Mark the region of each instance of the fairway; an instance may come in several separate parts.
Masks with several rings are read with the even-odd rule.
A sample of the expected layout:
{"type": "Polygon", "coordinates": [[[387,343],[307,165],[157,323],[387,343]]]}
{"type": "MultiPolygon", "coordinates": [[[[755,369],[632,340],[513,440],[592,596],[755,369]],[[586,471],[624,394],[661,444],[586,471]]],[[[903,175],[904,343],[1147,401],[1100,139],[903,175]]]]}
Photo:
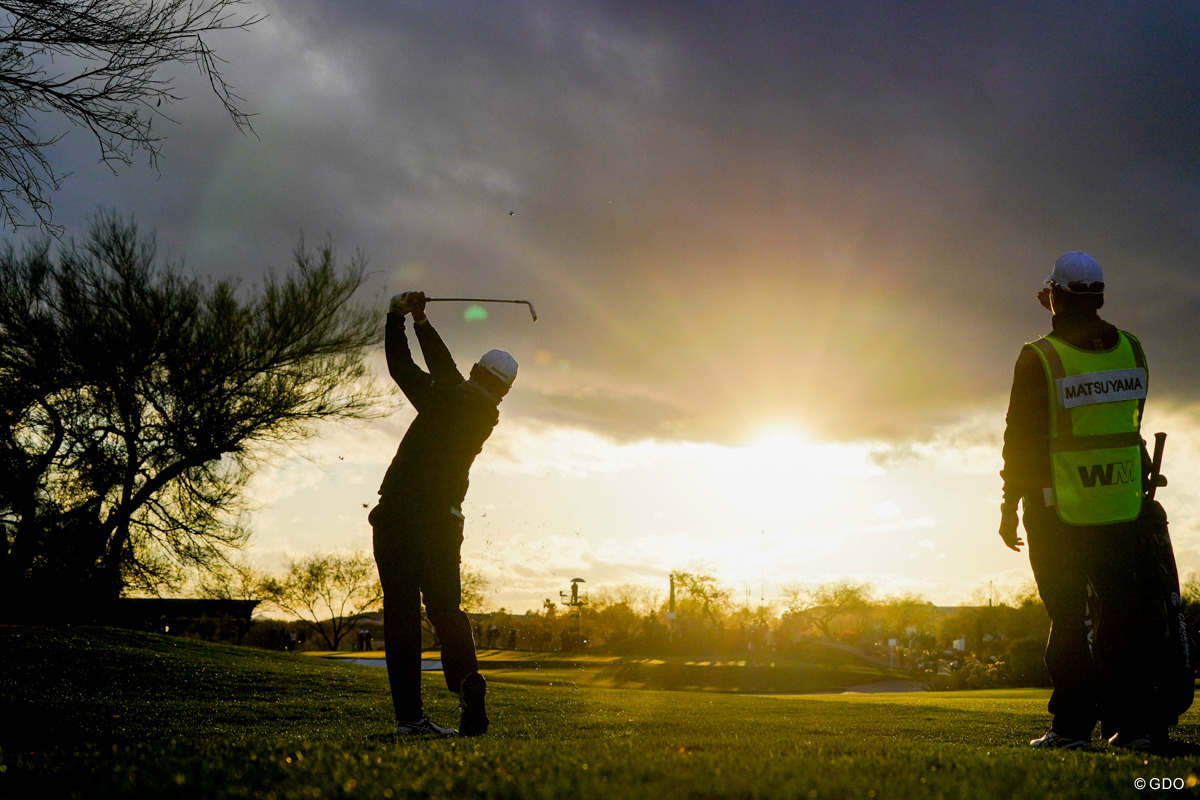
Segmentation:
{"type": "MultiPolygon", "coordinates": [[[[321,659],[106,629],[0,629],[0,797],[225,797],[326,798],[466,797],[538,798],[895,797],[1143,797],[1134,782],[1168,779],[1199,795],[1200,759],[1195,754],[1145,757],[1097,746],[1090,752],[1042,753],[1023,744],[1047,725],[1045,690],[905,694],[752,696],[731,693],[617,689],[561,684],[540,686],[492,683],[492,731],[479,739],[399,740],[392,735],[385,670],[321,659]]],[[[428,710],[434,721],[453,723],[456,699],[437,688],[441,675],[426,673],[428,710]]],[[[1190,712],[1178,732],[1187,742],[1200,742],[1200,718],[1190,712]]]]}
{"type": "MultiPolygon", "coordinates": [[[[550,687],[556,685],[577,687],[697,691],[760,694],[791,694],[873,689],[877,685],[913,687],[923,685],[907,673],[886,668],[844,648],[811,644],[802,655],[793,654],[754,658],[713,659],[678,656],[642,657],[479,649],[480,668],[492,683],[550,687]]],[[[349,660],[382,668],[386,662],[382,650],[369,653],[308,652],[304,656],[349,660]]],[[[440,670],[439,652],[429,650],[422,655],[423,663],[440,670]]]]}

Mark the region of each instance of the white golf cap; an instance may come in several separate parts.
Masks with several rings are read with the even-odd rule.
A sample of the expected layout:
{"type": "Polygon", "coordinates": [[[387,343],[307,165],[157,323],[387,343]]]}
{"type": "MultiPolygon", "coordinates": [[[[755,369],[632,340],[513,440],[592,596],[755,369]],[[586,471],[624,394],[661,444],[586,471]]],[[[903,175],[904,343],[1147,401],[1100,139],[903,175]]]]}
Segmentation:
{"type": "Polygon", "coordinates": [[[1059,256],[1056,260],[1052,274],[1045,281],[1073,294],[1099,294],[1104,292],[1104,279],[1102,269],[1096,260],[1086,252],[1078,251],[1070,251],[1059,256]]]}
{"type": "Polygon", "coordinates": [[[511,387],[517,375],[518,365],[514,357],[508,351],[493,349],[484,354],[478,362],[479,366],[486,370],[503,382],[506,386],[511,387]]]}

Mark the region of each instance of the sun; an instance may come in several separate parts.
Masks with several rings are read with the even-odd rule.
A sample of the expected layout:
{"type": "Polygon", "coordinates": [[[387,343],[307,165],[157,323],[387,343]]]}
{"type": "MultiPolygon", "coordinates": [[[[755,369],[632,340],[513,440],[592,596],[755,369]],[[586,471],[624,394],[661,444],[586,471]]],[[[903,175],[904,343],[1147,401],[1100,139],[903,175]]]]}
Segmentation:
{"type": "Polygon", "coordinates": [[[878,468],[870,461],[870,448],[862,443],[822,442],[794,423],[782,421],[762,424],[741,445],[723,449],[714,476],[713,493],[740,508],[775,509],[782,515],[795,515],[797,509],[804,509],[806,514],[843,502],[866,479],[878,474],[878,468]]]}
{"type": "Polygon", "coordinates": [[[769,423],[758,428],[742,446],[731,448],[724,460],[727,472],[724,478],[725,490],[744,505],[757,506],[777,502],[784,497],[795,497],[806,474],[811,472],[819,461],[815,458],[816,446],[800,427],[786,423],[769,423]]]}
{"type": "Polygon", "coordinates": [[[760,425],[748,439],[748,447],[765,452],[777,452],[782,453],[795,452],[814,444],[813,437],[796,424],[788,422],[771,422],[760,425]]]}

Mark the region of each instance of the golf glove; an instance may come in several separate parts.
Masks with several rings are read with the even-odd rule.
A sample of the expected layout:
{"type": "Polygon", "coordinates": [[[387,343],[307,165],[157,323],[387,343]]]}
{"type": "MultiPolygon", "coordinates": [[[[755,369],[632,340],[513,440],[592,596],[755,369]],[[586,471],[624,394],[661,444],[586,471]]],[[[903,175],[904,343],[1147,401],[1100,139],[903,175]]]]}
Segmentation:
{"type": "Polygon", "coordinates": [[[425,296],[423,292],[415,291],[409,291],[393,296],[389,309],[389,313],[409,314],[415,312],[423,312],[425,301],[425,296]]]}

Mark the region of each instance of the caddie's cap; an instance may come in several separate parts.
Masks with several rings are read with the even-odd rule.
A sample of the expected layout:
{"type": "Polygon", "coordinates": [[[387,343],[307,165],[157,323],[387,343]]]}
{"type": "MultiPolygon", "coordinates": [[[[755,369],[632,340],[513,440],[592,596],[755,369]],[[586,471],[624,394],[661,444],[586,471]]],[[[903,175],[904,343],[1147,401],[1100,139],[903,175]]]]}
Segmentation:
{"type": "Polygon", "coordinates": [[[1096,260],[1086,252],[1078,251],[1070,251],[1059,256],[1056,260],[1052,274],[1044,281],[1072,294],[1102,294],[1104,290],[1104,279],[1102,269],[1096,260]]]}

